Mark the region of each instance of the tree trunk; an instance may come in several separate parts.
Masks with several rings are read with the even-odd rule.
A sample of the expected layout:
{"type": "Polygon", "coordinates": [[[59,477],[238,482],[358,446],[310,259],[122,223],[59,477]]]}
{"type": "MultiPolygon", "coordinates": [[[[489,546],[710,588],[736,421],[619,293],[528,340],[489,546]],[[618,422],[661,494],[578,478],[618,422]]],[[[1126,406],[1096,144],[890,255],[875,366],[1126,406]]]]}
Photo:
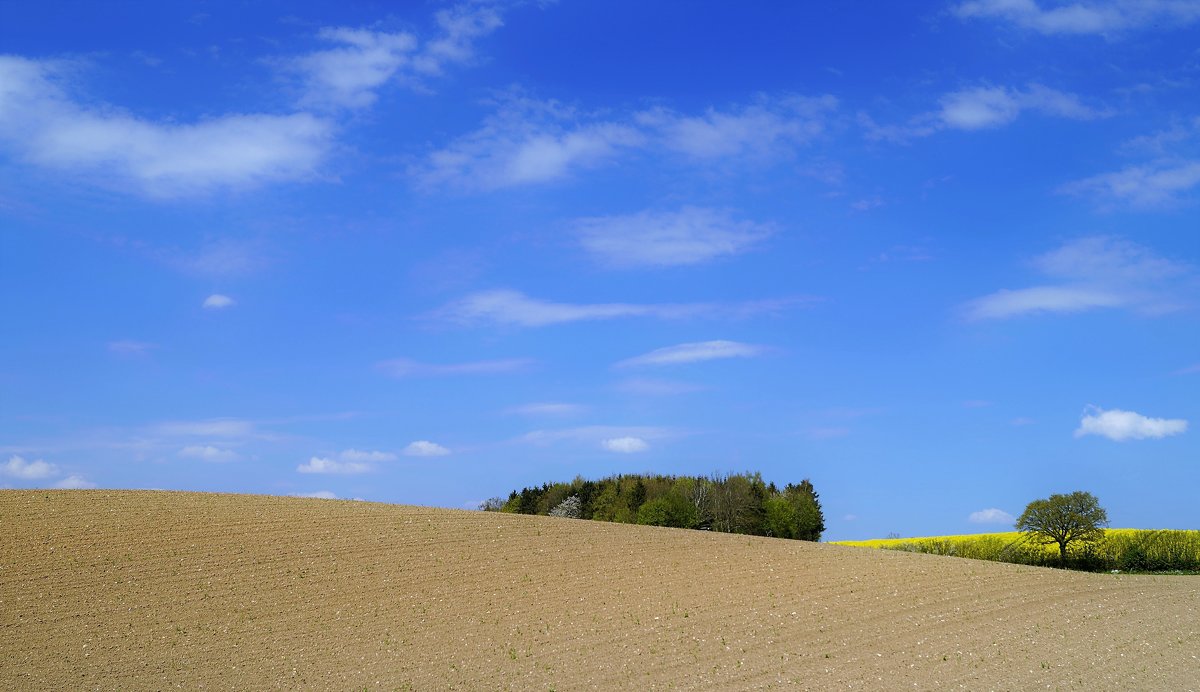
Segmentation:
{"type": "Polygon", "coordinates": [[[1059,542],[1061,563],[1065,566],[1067,558],[1067,542],[1059,542]]]}

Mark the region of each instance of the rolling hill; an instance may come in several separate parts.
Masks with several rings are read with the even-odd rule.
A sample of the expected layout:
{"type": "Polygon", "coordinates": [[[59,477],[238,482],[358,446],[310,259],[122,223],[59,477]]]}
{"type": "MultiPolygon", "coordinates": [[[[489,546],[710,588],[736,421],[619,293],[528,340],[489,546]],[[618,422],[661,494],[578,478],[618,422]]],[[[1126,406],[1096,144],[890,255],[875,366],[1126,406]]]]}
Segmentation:
{"type": "Polygon", "coordinates": [[[716,533],[562,519],[315,499],[142,491],[5,491],[0,496],[0,689],[292,688],[387,689],[761,688],[952,688],[1196,689],[1200,680],[1200,578],[1087,574],[960,559],[716,533]]]}

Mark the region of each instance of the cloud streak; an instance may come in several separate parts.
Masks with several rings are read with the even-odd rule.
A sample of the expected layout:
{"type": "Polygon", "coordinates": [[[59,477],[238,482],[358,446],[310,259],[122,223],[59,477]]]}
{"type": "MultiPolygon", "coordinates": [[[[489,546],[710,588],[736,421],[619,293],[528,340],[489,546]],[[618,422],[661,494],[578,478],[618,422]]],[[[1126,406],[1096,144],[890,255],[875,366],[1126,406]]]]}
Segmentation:
{"type": "Polygon", "coordinates": [[[1050,7],[1044,7],[1034,0],[973,0],[957,5],[952,12],[962,19],[988,19],[1006,21],[1025,29],[1048,35],[1107,35],[1152,26],[1159,28],[1181,28],[1190,25],[1200,19],[1200,3],[1165,0],[1099,0],[1065,3],[1050,7]]]}
{"type": "Polygon", "coordinates": [[[511,373],[527,369],[535,362],[531,359],[523,358],[488,360],[448,364],[436,364],[424,363],[405,358],[398,358],[377,363],[377,369],[392,377],[435,377],[469,375],[483,375],[511,373]]]}
{"type": "Polygon", "coordinates": [[[1031,264],[1039,272],[1054,279],[1057,283],[1018,289],[1003,289],[969,302],[965,310],[968,320],[1002,319],[1035,314],[1068,314],[1100,309],[1125,308],[1148,314],[1160,314],[1178,309],[1187,297],[1186,279],[1194,272],[1190,266],[1157,256],[1149,248],[1112,236],[1094,236],[1076,239],[1034,259],[1031,264]]]}
{"type": "Polygon", "coordinates": [[[864,113],[859,113],[859,124],[864,128],[867,139],[905,142],[915,138],[926,137],[947,129],[969,131],[996,129],[1012,123],[1024,112],[1032,112],[1047,116],[1076,120],[1091,120],[1110,116],[1110,111],[1089,106],[1083,103],[1079,96],[1032,82],[1023,89],[1001,86],[978,86],[946,93],[938,99],[938,109],[918,115],[901,125],[880,125],[864,113]]]}
{"type": "Polygon", "coordinates": [[[621,368],[651,366],[676,365],[722,359],[758,357],[766,353],[767,349],[757,345],[725,340],[716,340],[701,342],[685,343],[658,349],[617,363],[615,367],[621,368]]]}
{"type": "Polygon", "coordinates": [[[609,267],[620,268],[693,265],[707,262],[721,256],[738,254],[751,248],[772,234],[775,230],[771,225],[735,220],[729,211],[688,206],[674,212],[658,212],[646,211],[635,214],[580,219],[572,224],[581,245],[600,263],[609,267]]]}
{"type": "Polygon", "coordinates": [[[409,171],[426,188],[445,186],[465,190],[489,190],[561,181],[580,171],[600,167],[647,151],[680,157],[687,162],[725,162],[741,158],[765,159],[783,156],[808,143],[823,133],[838,102],[832,96],[761,98],[757,103],[725,111],[709,110],[700,115],[684,115],[665,109],[601,116],[584,113],[555,101],[541,101],[516,95],[505,99],[480,128],[429,154],[425,161],[409,171]]]}
{"type": "Polygon", "coordinates": [[[520,292],[506,289],[495,289],[471,294],[442,308],[433,314],[434,318],[466,326],[485,324],[520,327],[539,327],[576,322],[635,317],[643,317],[672,320],[696,317],[740,317],[767,312],[774,312],[805,299],[785,299],[747,302],[734,304],[709,303],[653,304],[623,303],[561,303],[532,298],[520,292]]]}

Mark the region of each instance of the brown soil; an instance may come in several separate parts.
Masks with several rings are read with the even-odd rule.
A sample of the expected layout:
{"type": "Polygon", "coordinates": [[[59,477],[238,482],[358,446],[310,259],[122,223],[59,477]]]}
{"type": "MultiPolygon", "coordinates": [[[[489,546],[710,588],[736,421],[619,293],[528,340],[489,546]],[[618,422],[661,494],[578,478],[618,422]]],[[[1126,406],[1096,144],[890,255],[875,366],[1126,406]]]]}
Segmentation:
{"type": "Polygon", "coordinates": [[[0,689],[291,688],[477,689],[750,688],[794,686],[803,689],[1200,689],[1200,578],[1082,574],[950,558],[711,533],[549,518],[311,499],[157,492],[0,491],[0,689]]]}

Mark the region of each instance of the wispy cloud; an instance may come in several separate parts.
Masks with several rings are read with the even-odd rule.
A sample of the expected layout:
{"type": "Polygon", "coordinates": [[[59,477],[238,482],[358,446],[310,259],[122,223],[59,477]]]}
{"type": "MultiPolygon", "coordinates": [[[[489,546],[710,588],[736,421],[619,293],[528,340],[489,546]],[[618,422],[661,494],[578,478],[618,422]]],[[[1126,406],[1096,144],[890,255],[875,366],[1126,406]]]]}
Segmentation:
{"type": "Polygon", "coordinates": [[[371,105],[377,98],[376,91],[410,61],[411,55],[417,48],[417,37],[408,33],[389,33],[341,27],[326,27],[319,31],[318,38],[336,47],[295,58],[290,65],[291,69],[303,75],[306,83],[300,105],[306,107],[332,107],[359,108],[371,105]]]}
{"type": "MultiPolygon", "coordinates": [[[[521,436],[520,441],[538,445],[548,445],[561,442],[575,442],[594,447],[596,445],[604,446],[605,441],[628,439],[637,439],[648,446],[650,441],[676,437],[685,433],[668,428],[649,426],[626,426],[592,425],[552,430],[536,430],[521,436]]],[[[617,446],[637,446],[637,442],[621,442],[617,446]]]]}
{"type": "Polygon", "coordinates": [[[379,370],[392,377],[430,377],[464,375],[480,375],[509,373],[524,370],[531,366],[534,360],[526,358],[489,360],[449,364],[438,364],[424,363],[405,358],[399,358],[380,362],[377,366],[379,370]]]}
{"type": "Polygon", "coordinates": [[[221,294],[212,294],[205,299],[202,305],[205,309],[215,310],[219,310],[231,307],[236,304],[236,301],[228,296],[221,294]]]}
{"type": "Polygon", "coordinates": [[[680,381],[651,378],[631,378],[617,383],[615,387],[618,391],[637,396],[672,396],[703,391],[706,387],[693,383],[680,381]]]}
{"type": "Polygon", "coordinates": [[[1058,188],[1061,193],[1090,197],[1102,206],[1112,206],[1114,202],[1141,208],[1151,208],[1172,206],[1180,202],[1185,194],[1200,185],[1200,161],[1179,161],[1165,160],[1150,164],[1128,167],[1119,171],[1103,174],[1068,183],[1058,188]]]}
{"type": "Polygon", "coordinates": [[[507,408],[503,412],[510,414],[529,416],[570,416],[580,414],[587,410],[587,407],[579,404],[559,402],[537,402],[507,408]]]}
{"type": "Polygon", "coordinates": [[[1001,86],[979,86],[949,92],[940,97],[937,110],[920,114],[901,125],[880,125],[864,112],[859,114],[859,123],[864,129],[868,139],[903,142],[915,138],[928,136],[946,129],[973,131],[999,128],[1013,122],[1024,112],[1034,112],[1049,116],[1075,120],[1089,120],[1106,117],[1111,114],[1108,110],[1085,105],[1078,95],[1053,89],[1033,82],[1023,89],[1001,86]]]}
{"type": "Polygon", "coordinates": [[[337,495],[331,491],[325,490],[317,491],[305,493],[297,493],[292,496],[294,497],[316,499],[330,499],[328,500],[338,499],[337,495]]]}
{"type": "Polygon", "coordinates": [[[1146,439],[1158,439],[1184,433],[1188,427],[1188,422],[1183,419],[1150,418],[1135,412],[1116,409],[1107,410],[1094,406],[1088,406],[1074,434],[1076,438],[1091,435],[1103,436],[1115,441],[1146,439]]]}
{"type": "Polygon", "coordinates": [[[1106,35],[1152,26],[1156,28],[1178,28],[1187,26],[1200,19],[1200,4],[1186,0],[1099,0],[1065,3],[1044,7],[1035,0],[973,0],[957,5],[952,11],[963,19],[992,19],[1010,22],[1022,28],[1049,35],[1066,34],[1087,34],[1106,35]]]}
{"type": "Polygon", "coordinates": [[[1185,299],[1182,280],[1194,273],[1190,266],[1157,256],[1146,247],[1113,236],[1093,236],[1070,241],[1059,248],[1034,259],[1031,265],[1041,273],[1056,280],[1054,284],[1018,289],[1004,289],[972,301],[966,305],[967,318],[976,320],[999,319],[1038,313],[1072,313],[1104,308],[1128,308],[1147,314],[1157,314],[1178,309],[1185,299]]]}
{"type": "Polygon", "coordinates": [[[149,252],[152,257],[183,273],[206,277],[215,277],[219,278],[251,274],[262,269],[272,262],[270,254],[262,242],[240,239],[222,238],[207,241],[196,250],[166,249],[157,249],[149,252]]]}
{"type": "Polygon", "coordinates": [[[1128,307],[1133,297],[1098,288],[1059,286],[1038,286],[1016,290],[1003,289],[974,301],[970,305],[968,311],[972,319],[1000,319],[1022,315],[1042,313],[1066,313],[1079,312],[1100,308],[1128,307]]]}
{"type": "Polygon", "coordinates": [[[628,367],[673,365],[721,359],[758,357],[768,351],[765,347],[733,341],[721,340],[687,343],[662,348],[618,362],[615,367],[628,367]]]}
{"type": "Polygon", "coordinates": [[[339,458],[344,461],[359,462],[385,462],[397,460],[396,454],[388,452],[378,451],[364,451],[351,448],[343,451],[339,454],[339,458]]]}
{"type": "Polygon", "coordinates": [[[974,523],[1011,525],[1015,524],[1015,518],[1010,514],[1002,510],[995,508],[988,508],[971,513],[968,517],[968,521],[974,523]]]}
{"type": "Polygon", "coordinates": [[[296,470],[300,473],[311,474],[360,474],[373,470],[370,464],[362,462],[345,461],[313,456],[307,463],[299,465],[296,470]]]}
{"type": "Polygon", "coordinates": [[[208,462],[217,462],[217,463],[234,461],[238,459],[239,455],[233,450],[223,449],[210,445],[189,445],[179,450],[177,455],[182,458],[195,459],[208,462]]]}
{"type": "Polygon", "coordinates": [[[83,177],[97,184],[109,185],[156,197],[178,197],[231,188],[244,188],[270,182],[312,179],[331,146],[332,123],[307,113],[281,115],[259,114],[228,114],[185,124],[144,120],[107,105],[89,106],[72,99],[66,89],[68,68],[64,64],[0,55],[0,143],[29,164],[83,177]]]}
{"type": "Polygon", "coordinates": [[[451,450],[439,444],[425,440],[417,440],[406,446],[403,452],[406,456],[417,457],[434,457],[445,456],[451,454],[451,450]]]}
{"type": "Polygon", "coordinates": [[[554,102],[540,102],[517,98],[507,103],[478,130],[460,138],[446,147],[430,154],[426,162],[410,170],[425,187],[447,186],[456,188],[489,190],[559,180],[579,170],[593,167],[612,159],[623,149],[640,146],[645,138],[636,128],[614,122],[582,119],[572,110],[554,102]]]}
{"type": "Polygon", "coordinates": [[[365,28],[325,27],[319,30],[317,38],[331,47],[284,61],[282,67],[300,76],[305,85],[298,104],[305,108],[328,109],[355,109],[370,106],[378,99],[378,94],[389,82],[421,87],[421,77],[441,75],[448,65],[468,63],[475,55],[474,42],[503,24],[496,6],[466,3],[438,12],[435,16],[439,34],[423,44],[414,33],[377,31],[365,28]]]}
{"type": "Polygon", "coordinates": [[[644,151],[684,157],[688,161],[718,162],[740,157],[778,157],[814,139],[826,128],[829,113],[837,108],[837,101],[831,96],[764,98],[753,104],[720,111],[710,109],[702,115],[686,115],[663,109],[631,113],[589,114],[555,101],[544,101],[513,95],[503,100],[479,129],[430,154],[425,162],[409,171],[426,187],[446,186],[471,190],[485,190],[558,181],[586,169],[598,167],[644,151]]]}
{"type": "Polygon", "coordinates": [[[791,96],[774,99],[762,97],[755,103],[722,111],[711,108],[699,115],[680,114],[666,109],[657,109],[636,114],[634,121],[654,135],[656,140],[667,149],[695,159],[708,160],[747,156],[758,157],[775,156],[812,141],[827,130],[830,116],[838,107],[837,99],[829,95],[815,97],[791,96]]]}
{"type": "Polygon", "coordinates": [[[601,441],[601,446],[605,449],[612,452],[626,454],[642,452],[647,450],[651,447],[646,441],[638,437],[628,436],[622,437],[606,439],[601,441]]]}
{"type": "Polygon", "coordinates": [[[162,423],[152,426],[149,430],[153,435],[187,437],[191,436],[200,437],[247,437],[256,433],[254,422],[242,419],[219,418],[214,419],[191,421],[174,421],[162,423]]]}
{"type": "Polygon", "coordinates": [[[112,353],[123,356],[144,356],[149,354],[153,349],[157,348],[157,344],[133,340],[118,340],[107,343],[107,349],[112,353]]]}
{"type": "Polygon", "coordinates": [[[729,211],[696,207],[684,207],[674,212],[658,212],[646,211],[635,214],[580,219],[572,224],[582,246],[602,264],[617,268],[689,265],[703,263],[724,255],[734,255],[753,247],[774,232],[772,225],[736,220],[729,211]]]}
{"type": "Polygon", "coordinates": [[[504,24],[497,4],[473,3],[462,4],[437,12],[434,18],[440,30],[439,35],[425,44],[419,54],[415,56],[413,64],[416,71],[430,75],[441,74],[447,65],[470,63],[475,57],[474,41],[491,33],[504,24]]]}
{"type": "Polygon", "coordinates": [[[522,327],[537,327],[574,322],[634,317],[649,317],[663,319],[680,319],[700,316],[711,317],[741,317],[767,312],[776,312],[789,305],[801,302],[806,299],[786,299],[727,304],[710,303],[652,304],[622,303],[557,303],[529,297],[518,291],[498,289],[471,294],[442,308],[432,315],[436,318],[463,325],[492,324],[522,327]]]}

